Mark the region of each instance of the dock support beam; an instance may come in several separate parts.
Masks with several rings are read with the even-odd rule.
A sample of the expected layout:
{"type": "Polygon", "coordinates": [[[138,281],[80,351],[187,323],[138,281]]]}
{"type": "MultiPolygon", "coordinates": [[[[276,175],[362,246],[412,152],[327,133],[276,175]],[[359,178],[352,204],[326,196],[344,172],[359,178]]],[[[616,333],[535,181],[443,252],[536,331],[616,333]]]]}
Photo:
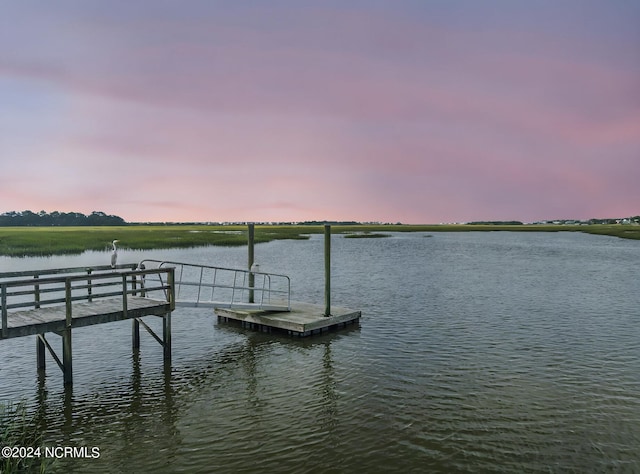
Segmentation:
{"type": "Polygon", "coordinates": [[[37,367],[38,371],[45,371],[46,367],[45,353],[46,347],[42,339],[38,336],[36,336],[36,347],[37,363],[37,367]]]}
{"type": "Polygon", "coordinates": [[[249,276],[249,303],[254,303],[254,295],[255,275],[251,272],[254,261],[254,251],[255,231],[253,223],[248,223],[248,270],[250,271],[249,276]]]}
{"type": "Polygon", "coordinates": [[[63,355],[63,375],[64,385],[69,385],[73,383],[72,358],[72,340],[71,327],[67,327],[62,333],[63,355]]]}
{"type": "Polygon", "coordinates": [[[140,325],[139,321],[135,318],[133,319],[132,320],[132,348],[135,350],[140,348],[140,325]]]}
{"type": "Polygon", "coordinates": [[[164,360],[171,360],[171,312],[164,314],[163,321],[163,338],[164,360]]]}
{"type": "Polygon", "coordinates": [[[325,267],[325,309],[324,316],[328,318],[331,314],[330,303],[330,282],[331,274],[330,276],[331,264],[331,225],[327,224],[324,227],[324,245],[325,267]]]}

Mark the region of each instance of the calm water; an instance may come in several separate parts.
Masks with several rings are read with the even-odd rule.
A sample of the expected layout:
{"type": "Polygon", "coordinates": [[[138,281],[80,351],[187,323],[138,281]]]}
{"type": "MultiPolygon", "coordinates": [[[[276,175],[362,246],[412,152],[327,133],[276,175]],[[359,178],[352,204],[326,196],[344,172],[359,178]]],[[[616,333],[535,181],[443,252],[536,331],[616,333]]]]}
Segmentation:
{"type": "MultiPolygon", "coordinates": [[[[74,330],[74,387],[65,392],[60,371],[49,357],[46,378],[38,380],[35,364],[34,337],[0,341],[0,400],[26,400],[40,422],[47,445],[100,447],[100,459],[56,461],[51,467],[52,472],[354,473],[399,472],[640,472],[640,312],[638,266],[640,242],[579,234],[497,233],[397,234],[385,239],[333,239],[332,302],[364,311],[360,328],[304,340],[253,333],[219,324],[209,310],[179,309],[173,316],[173,359],[171,367],[163,367],[161,347],[144,331],[139,355],[131,355],[130,321],[74,330]]],[[[294,299],[323,303],[323,243],[321,235],[306,241],[281,241],[255,246],[261,270],[291,274],[294,299]]],[[[121,252],[121,262],[154,257],[239,267],[246,265],[246,249],[211,248],[140,253],[121,252]]],[[[74,258],[0,259],[2,270],[105,264],[109,253],[90,253],[74,258]]],[[[59,338],[51,334],[48,339],[59,347],[59,338]]]]}

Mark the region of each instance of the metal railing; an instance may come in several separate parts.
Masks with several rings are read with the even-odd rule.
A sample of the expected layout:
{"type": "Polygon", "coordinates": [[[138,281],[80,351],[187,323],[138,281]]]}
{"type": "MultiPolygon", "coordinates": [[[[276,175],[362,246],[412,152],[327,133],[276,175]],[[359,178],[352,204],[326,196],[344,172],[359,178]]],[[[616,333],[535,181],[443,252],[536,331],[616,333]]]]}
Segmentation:
{"type": "Polygon", "coordinates": [[[120,265],[114,268],[107,266],[84,268],[73,268],[5,273],[0,273],[0,308],[2,324],[2,336],[6,337],[10,310],[27,310],[64,304],[66,308],[66,325],[71,326],[73,314],[73,302],[80,301],[90,302],[102,298],[122,296],[122,310],[126,313],[128,295],[144,296],[152,292],[161,292],[174,309],[175,304],[173,268],[139,269],[136,264],[120,265]],[[151,286],[145,285],[144,281],[155,276],[161,284],[151,286]]]}
{"type": "Polygon", "coordinates": [[[291,287],[289,277],[285,275],[246,270],[169,261],[146,259],[138,264],[142,269],[151,265],[158,268],[170,266],[175,268],[176,305],[196,307],[200,306],[243,309],[255,309],[281,311],[290,311],[291,307],[290,291],[291,287]]]}

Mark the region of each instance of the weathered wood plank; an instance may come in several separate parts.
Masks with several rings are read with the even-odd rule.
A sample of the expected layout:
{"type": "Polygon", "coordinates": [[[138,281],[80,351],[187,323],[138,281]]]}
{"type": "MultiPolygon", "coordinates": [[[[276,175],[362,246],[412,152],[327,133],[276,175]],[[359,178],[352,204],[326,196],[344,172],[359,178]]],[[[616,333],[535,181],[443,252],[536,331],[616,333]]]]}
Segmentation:
{"type": "MultiPolygon", "coordinates": [[[[71,327],[83,327],[115,321],[153,315],[162,316],[171,311],[171,306],[170,302],[135,296],[128,296],[127,301],[127,312],[123,312],[122,304],[123,300],[119,297],[98,299],[88,302],[76,303],[72,305],[72,314],[71,327]]],[[[6,338],[18,337],[53,332],[63,331],[66,326],[66,306],[53,306],[7,313],[7,333],[6,338]]]]}
{"type": "Polygon", "coordinates": [[[216,308],[215,313],[224,320],[234,321],[255,326],[259,329],[278,329],[302,336],[310,335],[317,331],[321,331],[358,321],[361,316],[361,311],[338,307],[331,308],[331,316],[324,316],[325,307],[301,302],[292,302],[291,311],[274,311],[244,310],[224,308],[216,308]]]}

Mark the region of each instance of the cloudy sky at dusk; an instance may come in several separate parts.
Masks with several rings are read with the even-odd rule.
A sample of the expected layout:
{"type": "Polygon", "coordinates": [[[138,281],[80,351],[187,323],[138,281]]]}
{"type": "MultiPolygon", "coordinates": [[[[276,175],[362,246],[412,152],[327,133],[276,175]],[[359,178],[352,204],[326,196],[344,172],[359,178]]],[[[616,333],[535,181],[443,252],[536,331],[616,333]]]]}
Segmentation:
{"type": "Polygon", "coordinates": [[[101,211],[133,221],[291,221],[322,219],[421,223],[485,220],[620,217],[640,214],[640,2],[620,0],[398,0],[182,1],[6,0],[0,18],[0,211],[101,211]]]}

